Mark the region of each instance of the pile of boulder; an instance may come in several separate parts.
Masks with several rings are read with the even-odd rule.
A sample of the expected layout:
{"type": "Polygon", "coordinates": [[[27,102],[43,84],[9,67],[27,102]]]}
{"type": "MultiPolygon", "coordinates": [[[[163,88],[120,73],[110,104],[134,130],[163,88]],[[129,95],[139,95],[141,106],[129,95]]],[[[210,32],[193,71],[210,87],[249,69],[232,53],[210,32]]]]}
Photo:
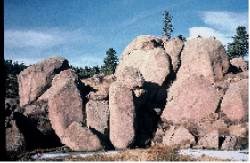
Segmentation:
{"type": "Polygon", "coordinates": [[[65,145],[74,151],[96,151],[104,149],[121,149],[141,147],[145,147],[156,144],[162,144],[170,146],[177,145],[183,148],[197,148],[230,150],[246,148],[248,143],[248,66],[242,58],[228,59],[223,46],[219,41],[213,38],[196,38],[183,42],[179,37],[168,40],[158,37],[144,35],[137,37],[127,46],[122,54],[119,64],[114,75],[96,75],[91,78],[80,80],[74,71],[70,69],[68,62],[65,58],[59,57],[50,58],[29,67],[18,75],[20,103],[20,108],[13,117],[8,119],[9,125],[6,130],[7,138],[7,150],[11,152],[23,150],[27,148],[32,149],[44,146],[48,147],[65,145]]]}

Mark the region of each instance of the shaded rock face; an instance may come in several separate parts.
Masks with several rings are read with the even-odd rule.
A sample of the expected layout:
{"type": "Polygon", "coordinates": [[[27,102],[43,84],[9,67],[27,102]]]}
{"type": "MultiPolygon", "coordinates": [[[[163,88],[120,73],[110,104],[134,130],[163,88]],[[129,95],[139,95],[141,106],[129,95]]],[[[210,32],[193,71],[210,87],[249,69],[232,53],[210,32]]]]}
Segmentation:
{"type": "Polygon", "coordinates": [[[24,106],[33,102],[41,95],[45,92],[48,87],[50,87],[53,77],[62,70],[69,68],[68,62],[66,59],[59,57],[53,57],[55,58],[50,58],[43,61],[39,63],[33,65],[29,67],[20,73],[18,77],[19,89],[20,102],[20,106],[24,106]]]}
{"type": "Polygon", "coordinates": [[[109,89],[110,85],[117,79],[113,75],[109,75],[105,76],[101,74],[97,75],[94,75],[92,78],[84,79],[81,81],[89,88],[90,92],[87,96],[86,113],[87,119],[86,118],[87,124],[87,126],[93,130],[94,132],[100,139],[105,149],[109,150],[114,148],[109,139],[109,118],[110,114],[109,107],[109,89]]]}
{"type": "Polygon", "coordinates": [[[15,120],[11,120],[13,121],[10,121],[10,125],[6,128],[5,132],[6,136],[6,145],[7,157],[12,160],[16,159],[17,155],[21,153],[26,150],[26,147],[24,135],[22,134],[20,130],[17,126],[15,120]]]}
{"type": "Polygon", "coordinates": [[[138,100],[142,94],[136,98],[134,91],[140,89],[143,84],[144,79],[143,79],[141,74],[139,73],[138,69],[130,68],[126,68],[123,75],[118,76],[117,81],[111,84],[109,91],[109,99],[110,121],[110,139],[115,148],[122,149],[126,148],[133,145],[135,139],[136,129],[136,109],[140,107],[140,100],[138,100]],[[129,74],[134,74],[130,78],[126,78],[129,74]]]}
{"type": "Polygon", "coordinates": [[[222,102],[221,107],[221,111],[226,114],[227,117],[232,121],[246,121],[248,117],[248,79],[244,79],[234,83],[231,83],[228,90],[227,90],[222,102]]]}
{"type": "Polygon", "coordinates": [[[218,41],[212,38],[196,38],[190,40],[186,43],[181,56],[181,66],[178,72],[177,76],[177,80],[185,79],[185,78],[190,76],[194,74],[203,76],[212,82],[218,81],[223,79],[224,74],[228,72],[229,66],[229,61],[224,48],[222,44],[218,41]]]}
{"type": "Polygon", "coordinates": [[[109,125],[108,123],[109,119],[109,108],[108,101],[98,101],[90,100],[86,105],[87,124],[87,126],[95,129],[101,133],[107,135],[108,135],[108,131],[109,125]]]}
{"type": "Polygon", "coordinates": [[[164,48],[166,53],[170,56],[172,65],[173,71],[176,73],[180,66],[181,62],[180,58],[181,56],[181,52],[184,46],[184,43],[180,38],[176,37],[178,38],[173,38],[168,41],[164,42],[164,48]]]}
{"type": "Polygon", "coordinates": [[[52,129],[50,121],[48,117],[48,105],[46,103],[36,102],[31,105],[26,105],[24,108],[24,116],[26,116],[36,127],[42,134],[47,135],[48,135],[55,131],[52,129]]]}
{"type": "Polygon", "coordinates": [[[173,121],[174,123],[178,123],[182,120],[198,121],[206,117],[211,113],[214,113],[216,110],[220,100],[220,98],[218,94],[209,81],[203,78],[197,76],[193,76],[181,82],[177,81],[173,85],[170,89],[169,94],[168,101],[162,114],[160,118],[164,121],[173,121]]]}
{"type": "Polygon", "coordinates": [[[248,70],[248,66],[246,62],[242,57],[237,57],[239,58],[234,58],[230,60],[231,65],[237,68],[238,70],[243,71],[247,71],[248,70]]]}
{"type": "Polygon", "coordinates": [[[19,100],[16,98],[7,98],[5,101],[6,105],[5,106],[6,119],[5,117],[6,139],[6,143],[7,155],[8,159],[13,160],[17,160],[20,155],[28,150],[33,150],[39,148],[48,148],[52,147],[61,146],[60,140],[55,134],[46,115],[43,114],[46,112],[39,112],[43,109],[37,108],[32,106],[33,109],[26,109],[29,105],[23,108],[19,106],[19,100]],[[35,108],[38,110],[33,110],[35,108]]]}
{"type": "Polygon", "coordinates": [[[75,121],[74,120],[64,132],[63,136],[61,139],[61,141],[73,150],[76,151],[95,151],[103,149],[100,141],[98,137],[91,132],[88,128],[84,127],[79,123],[75,121]]]}
{"type": "Polygon", "coordinates": [[[226,136],[221,148],[223,150],[233,150],[237,148],[236,145],[237,147],[237,137],[233,136],[226,136]]]}
{"type": "Polygon", "coordinates": [[[186,128],[182,127],[177,128],[172,126],[169,130],[166,131],[164,136],[163,137],[163,144],[170,146],[176,145],[180,145],[183,148],[188,148],[193,146],[196,142],[195,143],[195,138],[191,134],[186,128]]]}
{"type": "Polygon", "coordinates": [[[125,67],[133,67],[138,69],[143,76],[145,80],[145,81],[157,84],[160,86],[163,84],[167,76],[170,74],[171,70],[171,64],[169,58],[169,57],[166,53],[162,45],[162,41],[158,38],[150,36],[139,36],[128,45],[124,51],[120,60],[120,62],[116,69],[115,76],[119,76],[122,71],[123,71],[125,67]]]}

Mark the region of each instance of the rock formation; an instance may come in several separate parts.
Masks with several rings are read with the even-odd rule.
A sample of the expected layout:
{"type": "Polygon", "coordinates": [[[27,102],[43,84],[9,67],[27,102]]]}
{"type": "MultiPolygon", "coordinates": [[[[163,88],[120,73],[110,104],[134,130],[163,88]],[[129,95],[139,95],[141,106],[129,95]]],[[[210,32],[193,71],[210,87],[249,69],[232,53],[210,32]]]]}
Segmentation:
{"type": "Polygon", "coordinates": [[[182,148],[197,148],[231,150],[247,148],[248,144],[248,72],[247,65],[242,58],[228,59],[223,46],[219,41],[213,38],[195,38],[184,42],[178,38],[174,38],[167,41],[159,37],[151,36],[138,36],[124,50],[114,75],[105,76],[99,74],[87,79],[80,80],[74,71],[70,69],[66,59],[59,57],[50,58],[32,66],[21,72],[18,78],[19,85],[20,107],[16,104],[12,106],[10,103],[18,103],[11,100],[6,101],[5,109],[8,113],[5,122],[8,152],[18,152],[24,149],[32,150],[38,148],[48,148],[64,144],[74,151],[97,151],[103,149],[110,149],[114,147],[118,149],[124,149],[132,147],[145,147],[156,144],[163,144],[169,146],[178,146],[182,148]],[[48,146],[51,142],[54,145],[48,146]],[[108,142],[110,146],[107,148],[108,142]]]}
{"type": "Polygon", "coordinates": [[[226,114],[226,115],[230,120],[234,121],[239,120],[237,121],[244,120],[246,121],[248,118],[248,79],[244,79],[234,83],[231,83],[224,97],[223,98],[221,106],[221,111],[226,114]]]}
{"type": "Polygon", "coordinates": [[[171,63],[169,57],[166,53],[163,47],[162,42],[159,38],[154,37],[150,36],[139,36],[128,45],[122,54],[122,57],[118,66],[115,75],[118,76],[122,72],[125,67],[133,67],[138,69],[143,76],[145,80],[145,81],[157,84],[160,86],[162,85],[166,78],[170,73],[171,71],[170,67],[171,63]]]}
{"type": "Polygon", "coordinates": [[[138,70],[132,67],[125,67],[123,72],[117,77],[117,81],[111,84],[109,91],[109,99],[110,121],[110,139],[112,143],[116,148],[121,149],[127,148],[133,144],[135,139],[136,129],[136,110],[139,106],[139,102],[137,102],[137,98],[141,97],[144,94],[136,94],[135,91],[141,88],[143,84],[144,80],[138,70]],[[128,75],[129,77],[127,81],[128,75]]]}
{"type": "Polygon", "coordinates": [[[68,62],[67,60],[61,57],[53,57],[55,58],[50,58],[43,61],[39,63],[33,65],[29,67],[20,73],[18,77],[19,89],[20,102],[20,106],[24,106],[25,105],[30,104],[33,102],[46,91],[47,88],[50,87],[53,77],[62,70],[66,69],[69,67],[68,62]]]}
{"type": "Polygon", "coordinates": [[[234,58],[230,60],[231,65],[235,66],[237,68],[241,71],[247,71],[248,70],[248,66],[246,62],[247,61],[243,61],[245,60],[241,57],[237,57],[239,58],[234,58]]]}

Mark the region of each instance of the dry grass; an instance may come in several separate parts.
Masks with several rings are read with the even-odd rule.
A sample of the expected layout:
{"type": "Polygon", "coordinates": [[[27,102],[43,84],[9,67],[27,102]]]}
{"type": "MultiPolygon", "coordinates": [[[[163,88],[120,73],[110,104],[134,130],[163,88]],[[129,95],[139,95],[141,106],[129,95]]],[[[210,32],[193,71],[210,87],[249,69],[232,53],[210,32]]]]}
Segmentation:
{"type": "MultiPolygon", "coordinates": [[[[45,161],[229,161],[231,160],[226,160],[210,157],[205,155],[195,159],[196,158],[192,158],[189,156],[181,155],[177,152],[179,147],[171,147],[160,145],[156,145],[146,149],[129,149],[121,151],[119,151],[116,153],[99,154],[97,153],[91,156],[83,157],[76,155],[72,154],[71,156],[61,157],[50,159],[42,160],[45,161]]],[[[19,160],[22,161],[32,161],[31,156],[37,153],[52,152],[52,151],[63,152],[67,153],[71,151],[70,150],[64,147],[60,147],[62,148],[57,148],[53,150],[38,150],[31,152],[27,153],[19,160]]]]}
{"type": "Polygon", "coordinates": [[[132,149],[123,151],[119,151],[118,153],[109,155],[97,154],[92,156],[84,157],[69,157],[64,160],[67,161],[193,161],[195,160],[187,156],[182,156],[177,153],[177,148],[174,148],[160,145],[156,145],[147,149],[132,149]]]}

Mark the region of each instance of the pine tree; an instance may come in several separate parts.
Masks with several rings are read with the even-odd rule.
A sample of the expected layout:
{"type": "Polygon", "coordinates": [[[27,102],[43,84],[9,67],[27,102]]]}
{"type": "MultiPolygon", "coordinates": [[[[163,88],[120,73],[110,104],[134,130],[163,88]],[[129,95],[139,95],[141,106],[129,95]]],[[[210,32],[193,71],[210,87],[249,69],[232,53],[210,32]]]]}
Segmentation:
{"type": "Polygon", "coordinates": [[[106,57],[104,59],[104,64],[101,68],[101,70],[105,75],[112,74],[115,72],[116,67],[118,63],[118,57],[116,56],[116,52],[113,48],[109,48],[106,52],[106,57]]]}
{"type": "Polygon", "coordinates": [[[236,30],[236,35],[231,38],[233,38],[233,42],[228,44],[227,49],[227,53],[230,58],[239,57],[241,56],[242,57],[246,56],[248,53],[248,34],[246,30],[246,27],[242,26],[238,26],[236,30]]]}
{"type": "Polygon", "coordinates": [[[163,13],[163,36],[164,36],[168,39],[172,38],[171,37],[171,33],[173,32],[172,17],[169,12],[165,10],[163,13]]]}

